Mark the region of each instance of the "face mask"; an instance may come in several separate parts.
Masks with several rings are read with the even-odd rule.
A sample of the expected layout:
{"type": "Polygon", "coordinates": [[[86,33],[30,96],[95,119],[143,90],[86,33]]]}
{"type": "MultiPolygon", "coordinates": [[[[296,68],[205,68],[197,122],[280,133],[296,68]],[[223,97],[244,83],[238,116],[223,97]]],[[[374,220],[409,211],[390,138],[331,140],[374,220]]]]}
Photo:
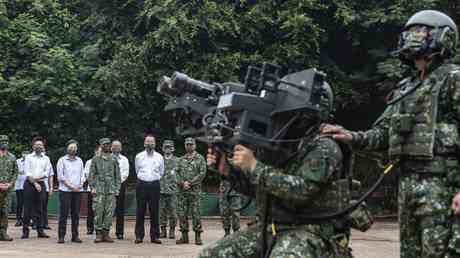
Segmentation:
{"type": "Polygon", "coordinates": [[[8,149],[8,142],[0,142],[0,148],[1,150],[5,150],[8,149]]]}
{"type": "Polygon", "coordinates": [[[148,151],[151,151],[155,149],[155,144],[146,144],[145,147],[148,151]]]}

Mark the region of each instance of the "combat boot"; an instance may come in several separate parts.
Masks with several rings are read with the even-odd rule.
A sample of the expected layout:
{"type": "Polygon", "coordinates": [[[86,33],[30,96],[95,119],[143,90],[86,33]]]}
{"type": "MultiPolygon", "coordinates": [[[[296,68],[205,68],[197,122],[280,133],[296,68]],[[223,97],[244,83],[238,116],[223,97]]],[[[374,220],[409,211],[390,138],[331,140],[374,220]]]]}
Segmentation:
{"type": "Polygon", "coordinates": [[[169,234],[169,239],[175,239],[175,227],[170,227],[169,234]]]}
{"type": "Polygon", "coordinates": [[[6,232],[6,230],[2,230],[1,232],[0,230],[0,241],[13,241],[13,237],[12,239],[6,232]]]}
{"type": "Polygon", "coordinates": [[[201,232],[195,232],[195,244],[197,245],[201,245],[203,244],[200,236],[201,234],[201,232]]]}
{"type": "Polygon", "coordinates": [[[175,244],[188,244],[189,242],[188,236],[188,232],[181,232],[181,238],[175,242],[177,243],[175,244]]]}
{"type": "Polygon", "coordinates": [[[98,230],[96,230],[96,237],[94,241],[94,243],[99,243],[103,242],[102,233],[102,231],[98,230]]]}
{"type": "Polygon", "coordinates": [[[160,234],[160,238],[166,238],[167,236],[166,226],[161,226],[160,231],[161,231],[160,234]]]}
{"type": "Polygon", "coordinates": [[[230,229],[223,229],[225,230],[225,234],[224,237],[226,237],[230,235],[230,229]]]}
{"type": "Polygon", "coordinates": [[[110,237],[109,232],[108,230],[103,230],[102,233],[103,231],[102,236],[103,242],[112,243],[114,243],[114,240],[110,237]]]}

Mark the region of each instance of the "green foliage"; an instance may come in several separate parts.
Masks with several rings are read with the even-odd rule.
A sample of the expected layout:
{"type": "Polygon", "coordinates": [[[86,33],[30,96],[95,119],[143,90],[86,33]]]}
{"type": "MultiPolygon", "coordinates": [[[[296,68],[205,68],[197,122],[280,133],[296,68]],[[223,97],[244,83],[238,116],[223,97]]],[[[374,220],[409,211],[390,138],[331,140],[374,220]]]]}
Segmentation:
{"type": "Polygon", "coordinates": [[[125,143],[125,150],[131,158],[142,148],[142,137],[145,132],[152,132],[160,138],[177,138],[171,125],[161,111],[166,101],[154,91],[158,76],[180,70],[202,80],[213,81],[242,80],[248,65],[260,64],[265,61],[274,62],[282,66],[285,72],[301,70],[313,66],[325,71],[336,95],[337,122],[354,129],[367,127],[382,109],[383,98],[391,87],[405,74],[400,62],[388,54],[395,49],[399,32],[410,15],[419,10],[431,8],[445,11],[458,21],[460,17],[460,7],[456,0],[320,0],[255,1],[195,0],[118,0],[112,1],[92,0],[0,0],[0,115],[2,119],[1,132],[12,136],[15,150],[26,148],[32,136],[38,134],[47,138],[50,152],[54,159],[62,153],[64,144],[71,136],[81,142],[82,155],[86,158],[92,154],[92,146],[99,137],[108,136],[119,138],[125,143]],[[349,119],[360,114],[363,119],[349,119]]]}

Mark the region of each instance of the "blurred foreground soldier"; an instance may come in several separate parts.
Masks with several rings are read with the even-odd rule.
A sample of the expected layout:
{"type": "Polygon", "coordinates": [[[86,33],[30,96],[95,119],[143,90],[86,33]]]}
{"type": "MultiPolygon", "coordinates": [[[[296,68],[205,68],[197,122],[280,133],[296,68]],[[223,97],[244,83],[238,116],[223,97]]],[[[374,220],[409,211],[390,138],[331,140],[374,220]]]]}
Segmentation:
{"type": "Polygon", "coordinates": [[[18,169],[18,175],[17,179],[15,183],[16,201],[16,222],[15,226],[18,227],[22,226],[23,220],[24,195],[24,183],[26,179],[26,177],[24,171],[24,165],[25,157],[29,153],[24,151],[23,153],[22,151],[22,157],[16,161],[18,169]]]}
{"type": "Polygon", "coordinates": [[[57,165],[57,171],[59,186],[59,209],[58,243],[64,243],[64,239],[66,234],[67,218],[70,212],[71,216],[71,222],[72,236],[71,241],[77,243],[83,243],[79,236],[78,228],[79,224],[79,217],[80,209],[81,193],[85,179],[83,163],[81,159],[77,155],[78,146],[76,140],[70,140],[67,144],[67,154],[59,159],[57,165]]]}
{"type": "Polygon", "coordinates": [[[29,224],[32,218],[32,222],[36,227],[39,238],[49,238],[49,236],[44,233],[44,208],[46,201],[46,186],[45,181],[47,181],[51,170],[51,163],[49,157],[44,154],[44,144],[42,138],[35,138],[33,141],[33,152],[25,157],[25,174],[27,178],[24,184],[24,209],[23,232],[21,238],[25,239],[29,238],[29,224]]]}
{"type": "Polygon", "coordinates": [[[339,126],[324,125],[322,130],[323,134],[332,134],[335,139],[351,144],[353,148],[363,150],[386,150],[391,161],[400,168],[398,203],[400,230],[400,249],[401,257],[444,257],[447,251],[455,257],[460,257],[460,228],[454,230],[454,236],[449,243],[450,229],[449,211],[453,194],[457,194],[454,199],[460,199],[460,177],[458,160],[460,104],[460,68],[447,61],[455,55],[458,36],[457,27],[450,17],[436,11],[421,11],[412,16],[406,24],[400,39],[398,53],[401,60],[412,68],[414,74],[399,83],[385,111],[369,131],[359,132],[349,131],[339,126]]]}
{"type": "MultiPolygon", "coordinates": [[[[319,123],[327,119],[332,108],[333,96],[329,85],[324,83],[321,92],[321,112],[311,112],[305,111],[302,117],[303,122],[310,127],[303,140],[299,142],[297,154],[291,158],[281,170],[263,163],[255,158],[253,151],[241,145],[235,145],[232,162],[229,172],[221,172],[239,191],[256,199],[256,203],[258,220],[256,224],[219,240],[205,248],[198,257],[220,258],[235,257],[297,257],[307,258],[330,257],[339,258],[352,257],[349,247],[350,232],[349,219],[347,215],[341,215],[333,219],[312,220],[305,217],[309,215],[333,213],[344,209],[350,204],[350,153],[345,147],[340,145],[330,137],[320,137],[319,132],[319,123]]],[[[208,165],[216,164],[216,156],[209,149],[207,159],[208,165]]]]}
{"type": "Polygon", "coordinates": [[[221,180],[220,187],[220,194],[219,205],[222,222],[225,233],[224,237],[230,235],[230,230],[233,229],[233,232],[239,231],[240,227],[240,216],[239,211],[236,210],[240,208],[241,202],[241,198],[239,194],[231,187],[231,181],[225,180],[221,180]]]}
{"type": "MultiPolygon", "coordinates": [[[[87,235],[89,235],[93,234],[94,230],[94,213],[93,200],[93,196],[91,193],[91,189],[88,182],[89,178],[89,174],[91,166],[91,163],[92,159],[90,159],[86,161],[84,169],[85,179],[86,180],[83,187],[85,189],[83,190],[87,192],[87,219],[86,223],[87,229],[87,235]]],[[[100,155],[101,151],[99,144],[97,144],[94,154],[94,156],[96,156],[100,155]]]]}
{"type": "Polygon", "coordinates": [[[174,151],[174,142],[171,140],[164,140],[162,148],[164,156],[165,171],[163,176],[160,181],[161,188],[160,203],[160,219],[161,229],[160,238],[167,238],[167,226],[169,221],[169,239],[175,239],[176,214],[177,196],[177,183],[176,174],[177,166],[179,161],[177,157],[173,155],[174,151]]]}
{"type": "Polygon", "coordinates": [[[107,138],[102,138],[99,142],[101,146],[101,154],[92,158],[89,178],[89,182],[94,199],[93,200],[94,203],[95,219],[96,239],[93,241],[96,243],[104,242],[113,243],[114,241],[109,235],[110,230],[112,223],[113,212],[115,207],[115,197],[118,193],[121,184],[120,173],[118,163],[112,155],[111,152],[111,141],[107,138]]]}
{"type": "Polygon", "coordinates": [[[206,175],[206,162],[203,156],[196,152],[196,144],[194,139],[189,137],[185,139],[185,148],[186,154],[180,159],[177,174],[177,184],[179,188],[178,195],[178,200],[177,213],[180,225],[181,238],[175,242],[178,244],[185,244],[189,243],[188,235],[189,227],[189,218],[191,217],[193,226],[193,230],[195,233],[195,245],[202,245],[201,234],[203,231],[201,222],[200,211],[201,185],[206,175]]]}
{"type": "Polygon", "coordinates": [[[9,203],[9,195],[10,191],[14,185],[18,172],[15,156],[8,151],[9,140],[7,135],[0,135],[0,241],[10,241],[14,240],[7,234],[8,223],[9,203]]]}
{"type": "Polygon", "coordinates": [[[137,154],[135,160],[135,168],[137,177],[136,192],[137,207],[136,208],[136,218],[135,233],[136,237],[135,242],[137,244],[142,243],[145,233],[144,228],[145,214],[147,206],[148,205],[150,216],[150,238],[152,243],[161,244],[160,236],[159,213],[160,191],[160,180],[164,173],[164,160],[162,155],[155,151],[156,142],[154,137],[151,135],[147,135],[144,140],[144,144],[145,150],[137,154]]]}
{"type": "Polygon", "coordinates": [[[120,171],[121,181],[121,185],[119,193],[116,197],[116,206],[115,210],[116,222],[116,229],[115,234],[118,240],[122,240],[124,237],[124,221],[125,203],[126,181],[129,175],[129,161],[125,156],[121,154],[122,149],[122,145],[120,141],[116,140],[112,142],[111,148],[113,156],[117,161],[119,165],[120,171]]]}

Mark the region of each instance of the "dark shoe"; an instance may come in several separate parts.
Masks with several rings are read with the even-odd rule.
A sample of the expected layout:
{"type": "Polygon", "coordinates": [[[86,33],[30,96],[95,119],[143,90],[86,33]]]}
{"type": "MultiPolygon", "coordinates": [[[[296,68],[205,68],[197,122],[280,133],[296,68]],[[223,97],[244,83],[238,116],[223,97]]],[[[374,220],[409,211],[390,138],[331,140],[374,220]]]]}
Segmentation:
{"type": "Polygon", "coordinates": [[[114,241],[109,235],[109,231],[105,230],[104,230],[102,234],[103,242],[110,243],[114,243],[114,241]]]}
{"type": "Polygon", "coordinates": [[[151,243],[160,244],[162,244],[162,241],[158,239],[151,239],[151,243]]]}
{"type": "Polygon", "coordinates": [[[65,243],[65,242],[64,238],[58,238],[58,239],[57,243],[61,244],[65,243]]]}
{"type": "Polygon", "coordinates": [[[17,221],[15,225],[15,227],[19,227],[23,225],[22,222],[23,221],[17,221]]]}
{"type": "Polygon", "coordinates": [[[116,238],[119,240],[123,240],[124,238],[123,234],[116,234],[116,238]]]}
{"type": "Polygon", "coordinates": [[[160,230],[160,238],[166,238],[167,236],[166,226],[162,226],[160,230]]]}
{"type": "Polygon", "coordinates": [[[71,241],[75,243],[82,243],[82,241],[78,236],[76,237],[72,237],[72,240],[71,241]]]}
{"type": "Polygon", "coordinates": [[[37,232],[37,237],[40,238],[49,238],[49,236],[42,231],[38,231],[40,232],[37,232]]]}
{"type": "Polygon", "coordinates": [[[188,236],[188,232],[183,232],[181,234],[181,238],[175,242],[177,243],[175,244],[188,244],[189,242],[188,236]]]}
{"type": "Polygon", "coordinates": [[[21,237],[21,239],[28,239],[29,238],[29,234],[27,233],[23,233],[21,237]]]}
{"type": "Polygon", "coordinates": [[[35,230],[37,230],[37,226],[36,225],[32,225],[32,229],[35,230]]]}
{"type": "Polygon", "coordinates": [[[44,229],[48,230],[52,230],[52,228],[48,226],[45,226],[44,229]]]}
{"type": "Polygon", "coordinates": [[[94,230],[87,230],[87,234],[86,232],[87,235],[92,235],[94,232],[94,230]]]}
{"type": "Polygon", "coordinates": [[[230,235],[230,229],[225,229],[225,233],[224,237],[226,237],[230,235]]]}
{"type": "Polygon", "coordinates": [[[169,234],[169,239],[175,239],[175,228],[174,227],[170,227],[169,234]]]}
{"type": "Polygon", "coordinates": [[[103,242],[102,233],[101,231],[96,230],[96,237],[94,241],[94,243],[99,243],[103,242]]]}
{"type": "Polygon", "coordinates": [[[135,244],[139,244],[143,242],[143,240],[138,238],[136,238],[134,242],[135,244]]]}
{"type": "Polygon", "coordinates": [[[200,236],[201,232],[195,232],[195,244],[197,245],[201,245],[203,244],[200,236]]]}

